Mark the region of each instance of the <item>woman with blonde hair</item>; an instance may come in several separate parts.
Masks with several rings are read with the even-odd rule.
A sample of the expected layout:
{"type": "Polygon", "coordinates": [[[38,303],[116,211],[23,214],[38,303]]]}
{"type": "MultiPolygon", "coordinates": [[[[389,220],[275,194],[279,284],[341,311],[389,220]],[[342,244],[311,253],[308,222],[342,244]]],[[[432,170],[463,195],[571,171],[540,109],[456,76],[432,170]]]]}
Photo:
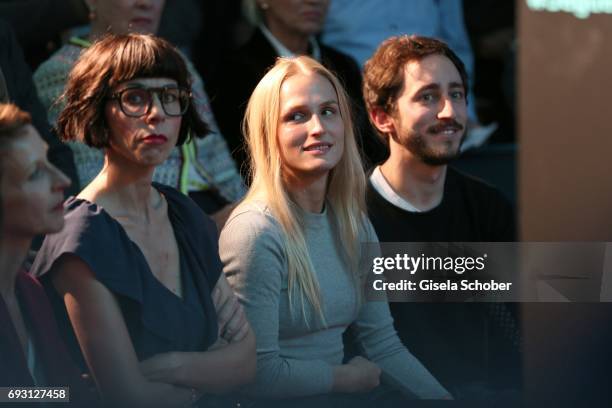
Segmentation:
{"type": "Polygon", "coordinates": [[[234,210],[221,234],[220,254],[228,280],[244,306],[257,338],[257,373],[255,383],[245,391],[256,398],[298,398],[325,394],[325,402],[348,398],[347,393],[371,391],[379,385],[380,380],[410,397],[429,398],[449,398],[448,393],[402,345],[395,333],[386,302],[366,302],[361,294],[362,282],[359,265],[367,259],[366,242],[377,243],[376,235],[364,211],[364,192],[365,180],[355,140],[347,96],[339,82],[327,69],[311,58],[302,56],[291,59],[280,59],[259,83],[249,101],[244,123],[244,132],[249,146],[252,175],[251,187],[242,203],[234,210]],[[351,325],[361,354],[343,365],[343,333],[351,325]]]}

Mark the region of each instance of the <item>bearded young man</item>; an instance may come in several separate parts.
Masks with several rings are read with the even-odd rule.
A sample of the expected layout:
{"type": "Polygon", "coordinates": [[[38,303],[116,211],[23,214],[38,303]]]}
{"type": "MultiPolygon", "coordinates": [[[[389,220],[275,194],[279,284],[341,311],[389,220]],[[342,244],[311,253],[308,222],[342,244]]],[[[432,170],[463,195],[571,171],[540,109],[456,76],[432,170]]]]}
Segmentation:
{"type": "MultiPolygon", "coordinates": [[[[414,36],[400,36],[386,39],[365,65],[363,91],[370,120],[389,149],[389,158],[373,170],[369,178],[367,203],[369,215],[381,242],[428,242],[515,241],[514,216],[512,207],[496,189],[448,166],[459,154],[467,124],[467,76],[463,63],[445,43],[431,38],[414,36]]],[[[519,382],[518,331],[511,304],[457,303],[390,303],[398,334],[405,344],[457,398],[491,399],[498,395],[498,389],[515,389],[519,382]]]]}
{"type": "Polygon", "coordinates": [[[363,90],[370,120],[389,149],[390,155],[386,161],[374,169],[370,177],[368,196],[369,214],[381,241],[513,241],[515,237],[513,211],[511,206],[497,190],[448,166],[459,154],[467,123],[467,75],[462,62],[445,43],[431,38],[400,36],[385,40],[365,66],[363,90]]]}

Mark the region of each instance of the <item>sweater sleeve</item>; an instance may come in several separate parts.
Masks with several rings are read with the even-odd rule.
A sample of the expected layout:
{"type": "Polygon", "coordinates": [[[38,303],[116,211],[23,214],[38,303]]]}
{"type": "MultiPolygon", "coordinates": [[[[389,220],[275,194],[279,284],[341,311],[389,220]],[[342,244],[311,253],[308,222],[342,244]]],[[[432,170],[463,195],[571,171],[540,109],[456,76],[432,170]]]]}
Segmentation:
{"type": "MultiPolygon", "coordinates": [[[[401,342],[393,326],[393,322],[387,301],[367,301],[362,305],[356,321],[350,326],[361,352],[365,357],[379,366],[382,371],[382,381],[400,390],[403,394],[424,399],[438,399],[449,398],[450,394],[406,348],[401,342]]],[[[377,237],[369,220],[366,224],[367,230],[367,237],[366,242],[378,242],[377,237]]]]}
{"type": "Polygon", "coordinates": [[[331,392],[333,381],[333,367],[323,360],[300,360],[284,357],[279,344],[279,319],[281,303],[280,298],[287,281],[283,278],[287,273],[287,265],[281,230],[275,220],[261,210],[242,210],[238,208],[227,223],[220,236],[220,256],[224,266],[224,273],[243,306],[257,339],[257,372],[255,382],[245,390],[247,394],[257,397],[282,398],[317,395],[331,392]]]}

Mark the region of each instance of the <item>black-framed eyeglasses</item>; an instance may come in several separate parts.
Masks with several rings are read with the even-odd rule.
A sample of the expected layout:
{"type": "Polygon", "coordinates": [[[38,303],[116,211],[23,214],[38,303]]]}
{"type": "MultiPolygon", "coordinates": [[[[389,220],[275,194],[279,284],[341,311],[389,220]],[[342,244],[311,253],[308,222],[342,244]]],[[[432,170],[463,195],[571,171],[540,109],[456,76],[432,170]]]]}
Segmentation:
{"type": "Polygon", "coordinates": [[[171,116],[181,116],[185,114],[189,106],[190,98],[191,94],[187,89],[174,86],[168,87],[149,88],[141,87],[128,87],[111,95],[109,99],[114,99],[118,100],[120,108],[125,115],[132,117],[140,117],[146,115],[150,112],[153,102],[153,95],[157,94],[159,100],[166,115],[171,116]]]}

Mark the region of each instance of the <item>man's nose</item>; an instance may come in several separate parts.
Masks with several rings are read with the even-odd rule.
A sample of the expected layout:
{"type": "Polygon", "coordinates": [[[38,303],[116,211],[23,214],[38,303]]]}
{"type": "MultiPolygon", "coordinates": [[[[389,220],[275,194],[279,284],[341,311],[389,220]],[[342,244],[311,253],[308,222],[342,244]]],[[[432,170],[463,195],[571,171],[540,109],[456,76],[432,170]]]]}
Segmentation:
{"type": "Polygon", "coordinates": [[[438,118],[455,118],[456,116],[456,108],[453,101],[448,97],[445,97],[441,99],[440,104],[440,110],[438,113],[438,118]]]}

